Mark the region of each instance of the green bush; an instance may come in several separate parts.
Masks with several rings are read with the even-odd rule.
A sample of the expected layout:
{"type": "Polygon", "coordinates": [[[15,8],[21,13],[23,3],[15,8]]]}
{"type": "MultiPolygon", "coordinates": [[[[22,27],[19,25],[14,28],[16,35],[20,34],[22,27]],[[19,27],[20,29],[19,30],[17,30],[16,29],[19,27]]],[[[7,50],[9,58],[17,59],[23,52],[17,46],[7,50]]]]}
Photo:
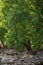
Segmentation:
{"type": "Polygon", "coordinates": [[[4,8],[2,10],[4,17],[3,15],[4,19],[3,21],[4,25],[4,26],[7,30],[7,32],[5,36],[6,41],[7,45],[9,48],[13,48],[14,46],[15,49],[20,51],[24,49],[23,43],[21,42],[25,42],[26,43],[29,38],[30,40],[32,49],[35,50],[41,49],[39,48],[41,47],[43,40],[43,33],[42,35],[43,31],[43,25],[42,21],[43,17],[43,7],[40,6],[43,6],[43,1],[41,0],[37,1],[39,0],[11,0],[13,1],[9,0],[3,0],[4,4],[4,8]],[[16,45],[15,42],[15,41],[17,41],[16,45]]]}

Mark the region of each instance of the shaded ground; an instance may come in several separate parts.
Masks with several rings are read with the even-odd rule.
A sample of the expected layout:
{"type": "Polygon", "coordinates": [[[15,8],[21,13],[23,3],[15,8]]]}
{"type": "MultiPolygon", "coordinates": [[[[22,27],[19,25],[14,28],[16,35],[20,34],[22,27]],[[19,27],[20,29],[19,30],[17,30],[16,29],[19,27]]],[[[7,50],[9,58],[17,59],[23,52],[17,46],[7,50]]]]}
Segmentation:
{"type": "Polygon", "coordinates": [[[0,49],[0,65],[43,65],[42,62],[43,64],[43,50],[37,52],[36,55],[29,54],[29,52],[27,55],[27,52],[22,52],[22,53],[14,51],[16,50],[10,49],[0,49]]]}

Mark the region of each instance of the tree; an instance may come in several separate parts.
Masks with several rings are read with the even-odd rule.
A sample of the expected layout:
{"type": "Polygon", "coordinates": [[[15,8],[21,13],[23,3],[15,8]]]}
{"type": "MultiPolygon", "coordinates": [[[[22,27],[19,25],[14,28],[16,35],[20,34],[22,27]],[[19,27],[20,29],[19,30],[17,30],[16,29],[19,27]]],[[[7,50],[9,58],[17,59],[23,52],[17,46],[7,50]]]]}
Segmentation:
{"type": "Polygon", "coordinates": [[[2,11],[3,11],[4,17],[4,21],[3,19],[4,26],[7,30],[7,32],[5,36],[6,40],[7,46],[10,48],[14,46],[15,49],[16,47],[16,49],[21,51],[21,48],[23,51],[24,48],[23,41],[26,45],[27,43],[27,41],[30,40],[32,49],[35,50],[40,49],[41,46],[43,41],[43,33],[42,35],[43,31],[43,27],[41,23],[42,22],[40,22],[43,17],[42,12],[43,14],[43,9],[40,7],[43,6],[43,1],[41,0],[40,1],[36,0],[11,0],[13,1],[9,0],[3,0],[4,4],[4,7],[2,11]],[[41,1],[42,5],[39,6],[38,3],[39,5],[41,1]]]}

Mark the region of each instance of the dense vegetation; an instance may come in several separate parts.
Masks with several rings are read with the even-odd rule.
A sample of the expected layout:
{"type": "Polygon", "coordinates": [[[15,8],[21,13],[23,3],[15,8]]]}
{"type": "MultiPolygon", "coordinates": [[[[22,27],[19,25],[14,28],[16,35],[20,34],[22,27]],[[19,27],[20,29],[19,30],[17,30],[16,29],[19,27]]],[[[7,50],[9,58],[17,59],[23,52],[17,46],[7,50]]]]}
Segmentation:
{"type": "Polygon", "coordinates": [[[40,49],[43,43],[43,0],[0,0],[0,40],[2,43],[3,45],[5,41],[9,49],[10,48],[15,48],[16,50],[23,51],[24,47],[25,49],[25,44],[27,44],[27,41],[30,40],[31,46],[31,47],[33,50],[37,50],[40,49]]]}

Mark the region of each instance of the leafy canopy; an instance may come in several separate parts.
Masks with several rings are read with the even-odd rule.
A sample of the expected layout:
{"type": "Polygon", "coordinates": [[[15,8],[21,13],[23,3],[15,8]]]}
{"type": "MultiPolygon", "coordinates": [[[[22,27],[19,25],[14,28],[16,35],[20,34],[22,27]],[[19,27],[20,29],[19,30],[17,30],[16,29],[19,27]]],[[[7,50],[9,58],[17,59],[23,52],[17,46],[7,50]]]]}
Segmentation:
{"type": "Polygon", "coordinates": [[[33,50],[36,50],[40,48],[42,44],[43,40],[43,25],[42,21],[43,17],[43,0],[38,0],[40,1],[36,0],[2,0],[4,1],[0,0],[2,1],[2,4],[0,4],[1,6],[1,12],[3,13],[3,17],[2,17],[2,13],[1,16],[1,18],[3,18],[2,20],[2,22],[1,22],[0,22],[2,26],[2,23],[3,23],[4,28],[7,29],[7,34],[6,32],[5,39],[7,40],[5,40],[7,44],[8,47],[11,48],[13,47],[17,49],[17,50],[21,50],[20,51],[24,49],[23,42],[25,42],[26,43],[28,39],[30,39],[31,45],[33,50]]]}

